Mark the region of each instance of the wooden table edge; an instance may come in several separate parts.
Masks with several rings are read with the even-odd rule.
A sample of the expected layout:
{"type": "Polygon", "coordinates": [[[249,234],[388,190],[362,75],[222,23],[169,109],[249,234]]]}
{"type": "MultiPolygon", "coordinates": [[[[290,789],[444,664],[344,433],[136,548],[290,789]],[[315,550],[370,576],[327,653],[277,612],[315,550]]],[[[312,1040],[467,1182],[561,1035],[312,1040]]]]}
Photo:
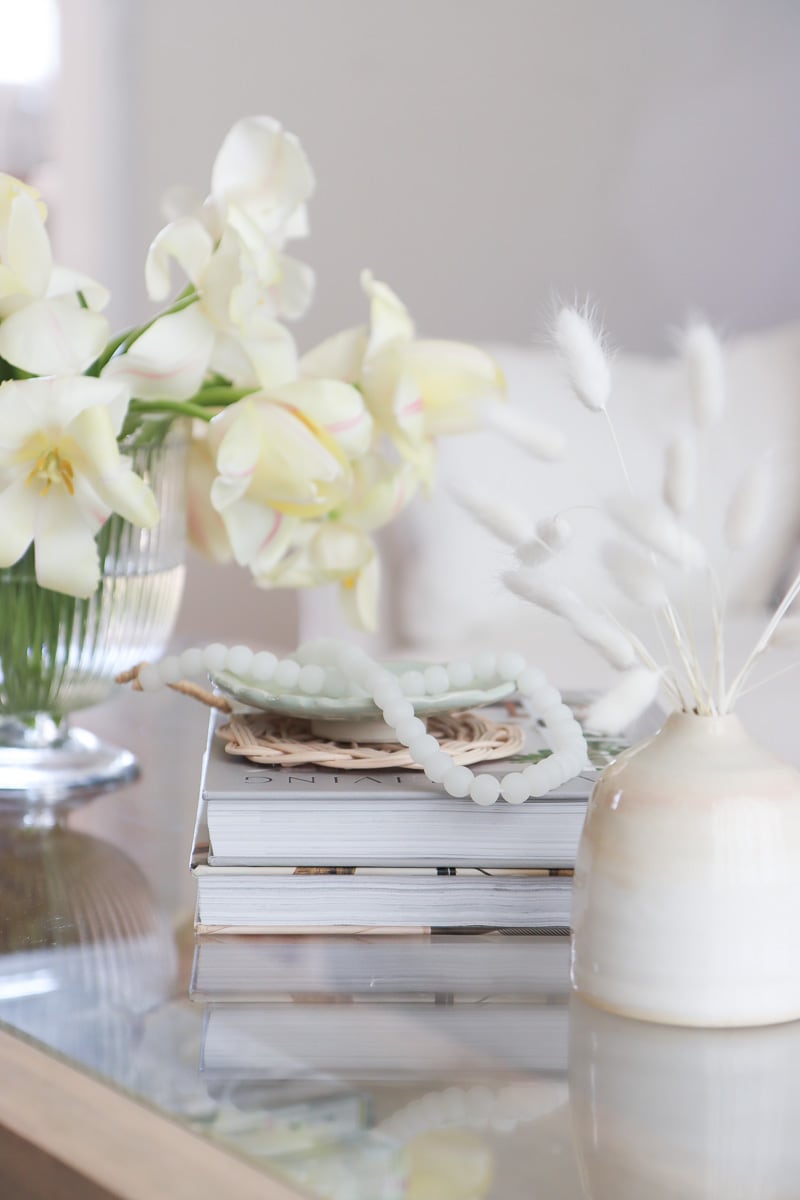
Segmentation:
{"type": "Polygon", "coordinates": [[[305,1196],[198,1134],[11,1033],[0,1029],[0,1183],[13,1183],[15,1190],[5,1193],[21,1200],[38,1200],[57,1195],[60,1200],[217,1200],[222,1195],[233,1195],[238,1200],[305,1200],[305,1196]]]}

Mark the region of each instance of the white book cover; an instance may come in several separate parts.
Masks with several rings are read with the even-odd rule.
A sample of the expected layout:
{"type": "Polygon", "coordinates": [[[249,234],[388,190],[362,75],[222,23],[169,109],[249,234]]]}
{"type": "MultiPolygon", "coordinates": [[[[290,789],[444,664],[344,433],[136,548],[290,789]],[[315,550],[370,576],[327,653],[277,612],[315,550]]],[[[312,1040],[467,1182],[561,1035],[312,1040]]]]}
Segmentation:
{"type": "MultiPolygon", "coordinates": [[[[500,802],[490,807],[477,806],[468,798],[452,797],[430,783],[422,772],[413,770],[347,771],[316,767],[265,767],[226,753],[215,728],[226,718],[212,715],[201,786],[210,840],[209,862],[213,865],[346,865],[351,866],[572,867],[589,797],[597,772],[590,768],[547,796],[518,806],[500,802]]],[[[527,742],[522,754],[477,767],[500,776],[545,753],[544,735],[537,723],[524,716],[527,742]]],[[[606,761],[625,743],[621,742],[595,748],[606,761]]]]}

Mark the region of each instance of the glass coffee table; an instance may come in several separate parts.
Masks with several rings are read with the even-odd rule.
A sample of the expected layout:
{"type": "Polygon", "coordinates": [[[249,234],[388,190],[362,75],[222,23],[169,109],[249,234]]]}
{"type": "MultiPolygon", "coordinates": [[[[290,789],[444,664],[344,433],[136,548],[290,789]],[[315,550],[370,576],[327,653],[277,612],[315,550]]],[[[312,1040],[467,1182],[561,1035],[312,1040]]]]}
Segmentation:
{"type": "Polygon", "coordinates": [[[133,749],[143,762],[140,781],[77,808],[63,826],[47,829],[0,821],[0,1194],[10,1200],[189,1197],[463,1200],[524,1198],[626,1200],[800,1197],[800,1024],[748,1031],[678,1030],[623,1020],[589,1008],[569,996],[569,945],[566,936],[495,932],[424,937],[194,937],[188,860],[206,725],[206,711],[167,693],[142,696],[126,692],[82,722],[133,749]]]}

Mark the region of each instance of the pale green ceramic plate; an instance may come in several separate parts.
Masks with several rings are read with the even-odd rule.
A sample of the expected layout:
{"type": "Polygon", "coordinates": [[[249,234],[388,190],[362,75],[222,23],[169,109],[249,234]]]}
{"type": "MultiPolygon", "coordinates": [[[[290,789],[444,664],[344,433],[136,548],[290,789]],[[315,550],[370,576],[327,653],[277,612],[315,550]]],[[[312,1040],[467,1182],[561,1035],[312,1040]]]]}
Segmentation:
{"type": "MultiPolygon", "coordinates": [[[[245,675],[236,675],[228,671],[221,671],[210,676],[215,685],[240,702],[255,708],[311,720],[331,720],[354,721],[380,719],[381,712],[369,697],[349,696],[339,698],[305,695],[281,691],[245,675]]],[[[515,694],[514,683],[505,682],[488,688],[473,687],[450,691],[439,695],[407,696],[418,716],[464,710],[499,702],[515,694]]],[[[384,667],[398,675],[410,670],[421,670],[433,664],[408,661],[382,663],[384,667]]]]}

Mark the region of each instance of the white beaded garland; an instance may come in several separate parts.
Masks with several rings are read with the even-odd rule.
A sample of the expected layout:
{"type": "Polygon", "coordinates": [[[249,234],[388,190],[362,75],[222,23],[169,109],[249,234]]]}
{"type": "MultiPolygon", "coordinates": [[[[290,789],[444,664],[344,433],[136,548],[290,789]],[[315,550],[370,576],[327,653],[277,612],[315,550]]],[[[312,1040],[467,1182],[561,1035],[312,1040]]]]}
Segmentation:
{"type": "Polygon", "coordinates": [[[282,689],[311,695],[371,697],[400,742],[432,782],[441,784],[452,797],[469,797],[480,806],[492,806],[501,795],[507,803],[520,804],[530,797],[543,796],[590,765],[583,730],[568,706],[539,669],[526,666],[521,656],[511,652],[478,654],[473,663],[457,660],[445,667],[434,663],[423,671],[412,669],[397,676],[374,661],[360,648],[324,641],[306,644],[296,652],[299,659],[290,658],[279,661],[270,651],[253,652],[243,644],[229,648],[215,642],[202,649],[192,648],[139,668],[138,681],[142,689],[149,692],[189,675],[209,671],[212,675],[227,669],[238,675],[249,674],[261,682],[272,680],[282,689]],[[451,689],[468,687],[475,679],[489,686],[512,681],[538,712],[550,738],[553,752],[522,770],[510,772],[500,779],[489,773],[475,774],[469,767],[456,764],[415,714],[413,704],[405,697],[441,694],[451,689]]]}
{"type": "Polygon", "coordinates": [[[410,670],[400,675],[400,682],[403,693],[408,696],[421,696],[425,694],[425,679],[423,673],[418,670],[410,670]]]}
{"type": "Polygon", "coordinates": [[[249,647],[242,645],[237,645],[228,650],[226,657],[226,669],[236,675],[243,675],[247,674],[252,664],[254,656],[252,651],[249,647]]]}
{"type": "Polygon", "coordinates": [[[426,668],[424,672],[424,677],[425,691],[432,696],[443,694],[449,690],[450,686],[450,678],[448,672],[444,667],[437,665],[433,665],[426,668]]]}
{"type": "Polygon", "coordinates": [[[174,655],[170,655],[161,660],[158,666],[158,672],[161,681],[166,684],[177,683],[182,677],[182,671],[179,657],[174,655]]]}
{"type": "Polygon", "coordinates": [[[204,659],[206,668],[209,672],[214,673],[224,670],[227,662],[227,647],[219,643],[213,643],[206,646],[204,652],[204,659]]]}
{"type": "Polygon", "coordinates": [[[205,663],[203,650],[198,648],[189,648],[181,653],[180,657],[181,677],[197,675],[201,674],[204,670],[205,663]]]}
{"type": "Polygon", "coordinates": [[[496,802],[500,794],[500,780],[489,774],[476,774],[473,779],[470,788],[470,795],[473,801],[482,806],[489,806],[496,802]]]}
{"type": "Polygon", "coordinates": [[[260,651],[254,656],[251,668],[252,674],[255,679],[261,682],[265,682],[272,679],[277,663],[277,657],[272,653],[268,651],[260,651]]]}
{"type": "Polygon", "coordinates": [[[145,663],[140,669],[137,676],[139,685],[145,692],[158,690],[163,684],[159,669],[155,664],[145,663]]]}
{"type": "Polygon", "coordinates": [[[493,652],[488,651],[478,654],[474,661],[474,673],[479,682],[486,683],[493,679],[497,672],[497,661],[496,656],[493,652]]]}
{"type": "Polygon", "coordinates": [[[325,681],[325,672],[324,667],[311,663],[302,666],[299,673],[298,682],[301,691],[310,695],[316,695],[322,692],[325,681]]]}
{"type": "Polygon", "coordinates": [[[450,682],[453,688],[465,688],[470,686],[474,680],[474,671],[472,665],[465,660],[457,660],[448,664],[447,670],[450,682]]]}
{"type": "Polygon", "coordinates": [[[507,679],[514,680],[525,669],[526,665],[524,658],[520,654],[513,652],[503,652],[498,656],[497,663],[497,671],[500,676],[507,679]]]}
{"type": "Polygon", "coordinates": [[[424,767],[428,761],[432,760],[434,754],[439,753],[439,744],[437,740],[433,735],[423,732],[421,735],[416,737],[407,744],[411,755],[414,760],[424,767]]]}
{"type": "Polygon", "coordinates": [[[452,797],[464,797],[469,794],[474,774],[468,767],[461,765],[454,765],[447,770],[442,781],[445,789],[452,797]]]}
{"type": "Polygon", "coordinates": [[[532,668],[528,667],[519,672],[516,678],[516,684],[520,693],[524,695],[531,695],[546,684],[546,678],[543,672],[537,668],[532,668]]]}
{"type": "Polygon", "coordinates": [[[408,746],[416,739],[426,735],[426,727],[424,722],[419,718],[415,716],[398,723],[395,729],[399,742],[408,746]]]}
{"type": "Polygon", "coordinates": [[[433,783],[441,783],[447,771],[453,767],[454,763],[452,757],[441,749],[424,762],[424,773],[433,783]]]}
{"type": "Polygon", "coordinates": [[[328,697],[335,699],[343,697],[346,693],[348,685],[345,677],[339,669],[335,668],[331,668],[326,671],[325,677],[324,694],[328,697]]]}
{"type": "Polygon", "coordinates": [[[410,701],[399,698],[392,698],[385,706],[381,705],[383,712],[384,719],[390,726],[395,726],[402,721],[410,718],[415,715],[413,706],[410,701]]]}
{"type": "Polygon", "coordinates": [[[501,794],[506,801],[511,804],[521,804],[528,798],[529,792],[529,787],[528,782],[521,772],[512,772],[504,776],[501,782],[501,794]]]}
{"type": "Polygon", "coordinates": [[[285,659],[278,662],[275,669],[273,678],[276,684],[283,688],[290,689],[294,688],[298,681],[301,669],[300,664],[292,659],[285,659]]]}

